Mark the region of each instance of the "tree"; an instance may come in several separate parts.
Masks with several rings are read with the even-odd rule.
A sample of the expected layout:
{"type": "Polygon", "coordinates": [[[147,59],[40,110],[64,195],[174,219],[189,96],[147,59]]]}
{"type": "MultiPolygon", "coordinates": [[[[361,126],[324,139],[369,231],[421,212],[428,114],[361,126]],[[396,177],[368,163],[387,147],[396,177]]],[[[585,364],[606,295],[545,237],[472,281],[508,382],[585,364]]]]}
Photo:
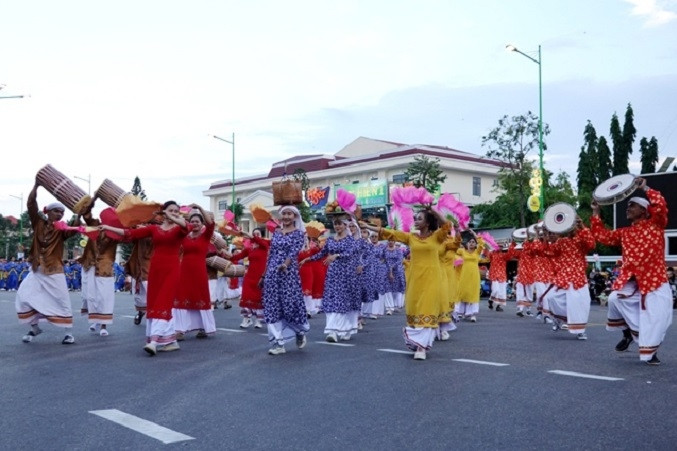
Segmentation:
{"type": "Polygon", "coordinates": [[[611,151],[609,147],[606,139],[604,136],[600,136],[597,143],[597,170],[596,177],[599,184],[611,177],[612,171],[611,151]]]}
{"type": "Polygon", "coordinates": [[[659,158],[658,151],[658,144],[656,138],[652,136],[651,140],[649,142],[644,136],[640,141],[640,150],[641,172],[642,174],[655,173],[657,163],[659,158]]]}
{"type": "Polygon", "coordinates": [[[142,189],[140,180],[138,176],[136,176],[134,180],[133,186],[130,192],[134,195],[139,196],[142,200],[146,200],[147,198],[146,193],[145,195],[145,190],[142,189]]]}
{"type": "MultiPolygon", "coordinates": [[[[516,189],[512,194],[517,197],[514,207],[519,213],[519,223],[521,227],[526,227],[527,211],[526,203],[529,190],[529,178],[531,171],[531,166],[527,157],[529,152],[539,147],[539,136],[538,117],[530,111],[525,115],[509,117],[505,115],[498,121],[499,125],[482,138],[482,146],[489,146],[487,156],[501,161],[507,164],[499,172],[499,176],[504,175],[508,178],[499,177],[499,186],[509,183],[516,183],[516,189]]],[[[543,135],[547,136],[550,132],[549,126],[543,123],[543,135]]],[[[546,149],[545,142],[542,148],[546,149]]]]}
{"type": "Polygon", "coordinates": [[[615,112],[612,117],[610,128],[610,137],[612,142],[613,156],[612,175],[624,174],[628,172],[628,156],[623,156],[622,134],[617,114],[615,112]]]}
{"type": "Polygon", "coordinates": [[[440,189],[441,185],[446,179],[446,175],[444,175],[439,163],[441,159],[437,158],[430,159],[424,155],[414,156],[414,161],[409,164],[405,172],[407,179],[417,187],[424,187],[429,193],[434,193],[440,189]]]}
{"type": "Polygon", "coordinates": [[[632,147],[635,140],[636,134],[636,130],[634,126],[634,115],[633,110],[630,103],[628,103],[625,115],[625,121],[623,127],[622,137],[623,149],[623,153],[626,159],[625,173],[629,172],[627,161],[630,155],[634,151],[632,147]]]}

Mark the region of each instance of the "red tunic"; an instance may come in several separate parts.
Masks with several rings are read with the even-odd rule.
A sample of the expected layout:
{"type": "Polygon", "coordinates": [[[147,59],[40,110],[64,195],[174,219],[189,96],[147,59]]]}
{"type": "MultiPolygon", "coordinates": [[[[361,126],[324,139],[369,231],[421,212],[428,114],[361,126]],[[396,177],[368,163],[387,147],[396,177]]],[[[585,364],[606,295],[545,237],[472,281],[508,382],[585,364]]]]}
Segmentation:
{"type": "Polygon", "coordinates": [[[172,306],[177,293],[180,271],[180,260],[179,255],[183,239],[192,228],[189,223],[186,229],[175,225],[168,230],[163,230],[160,226],[152,225],[135,229],[127,229],[124,237],[134,239],[152,236],[154,252],[151,258],[148,279],[147,308],[147,318],[168,320],[172,318],[172,306]]]}
{"type": "Polygon", "coordinates": [[[569,288],[571,282],[574,289],[579,289],[587,285],[588,281],[586,274],[587,266],[586,255],[595,247],[595,241],[589,228],[584,228],[577,232],[573,238],[563,237],[548,246],[547,254],[552,255],[552,260],[554,272],[552,281],[558,288],[565,289],[569,288]]]}
{"type": "Polygon", "coordinates": [[[206,226],[204,231],[197,237],[193,239],[189,234],[184,238],[182,244],[183,251],[180,269],[179,284],[176,297],[173,306],[178,309],[193,310],[207,310],[211,309],[211,303],[209,289],[207,269],[205,261],[215,224],[213,223],[206,226]]]}
{"type": "Polygon", "coordinates": [[[501,250],[495,250],[490,253],[490,264],[488,276],[488,280],[499,282],[507,282],[507,262],[514,257],[514,243],[512,243],[508,250],[505,253],[501,250]]]}
{"type": "Polygon", "coordinates": [[[645,192],[650,203],[647,209],[650,215],[649,219],[643,219],[630,226],[611,231],[606,229],[598,216],[593,216],[591,220],[591,228],[596,240],[606,245],[617,246],[622,246],[622,266],[619,275],[612,286],[613,290],[619,290],[633,277],[635,277],[641,294],[646,294],[657,289],[667,281],[665,259],[665,245],[664,230],[668,221],[668,211],[666,201],[658,191],[650,189],[645,192]]]}
{"type": "Polygon", "coordinates": [[[257,247],[246,248],[242,251],[232,256],[230,260],[236,262],[247,257],[249,261],[248,268],[244,276],[243,281],[242,293],[240,303],[240,307],[255,310],[263,309],[262,298],[262,290],[259,283],[265,272],[270,244],[269,240],[257,237],[253,237],[252,241],[256,243],[257,247]]]}
{"type": "MultiPolygon", "coordinates": [[[[311,262],[307,262],[299,267],[299,272],[301,280],[302,291],[304,296],[312,296],[313,291],[314,279],[314,275],[313,266],[311,262]]],[[[314,255],[321,250],[318,248],[313,248],[309,249],[305,249],[300,252],[298,258],[299,262],[314,255]]]]}
{"type": "Polygon", "coordinates": [[[521,283],[526,286],[535,283],[534,274],[534,263],[535,265],[533,250],[533,244],[529,241],[524,241],[522,250],[516,255],[519,261],[516,282],[521,283]]]}
{"type": "Polygon", "coordinates": [[[544,253],[547,246],[546,243],[540,240],[534,240],[532,243],[534,282],[552,283],[554,275],[552,260],[549,256],[544,253]]]}
{"type": "Polygon", "coordinates": [[[313,277],[312,298],[317,299],[323,299],[324,287],[328,266],[324,265],[323,260],[319,260],[315,261],[309,261],[303,266],[310,265],[313,272],[313,277]]]}

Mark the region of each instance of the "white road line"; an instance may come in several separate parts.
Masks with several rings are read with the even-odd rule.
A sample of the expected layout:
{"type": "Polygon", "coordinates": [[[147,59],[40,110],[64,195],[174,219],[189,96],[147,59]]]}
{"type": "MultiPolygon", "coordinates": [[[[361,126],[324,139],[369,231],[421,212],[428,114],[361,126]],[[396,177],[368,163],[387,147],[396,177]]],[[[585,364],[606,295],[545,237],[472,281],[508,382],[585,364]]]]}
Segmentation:
{"type": "Polygon", "coordinates": [[[621,381],[625,378],[621,378],[602,376],[594,375],[562,370],[551,370],[547,372],[549,373],[567,376],[577,377],[593,379],[611,381],[621,381]]]}
{"type": "Polygon", "coordinates": [[[135,318],[135,316],[129,315],[118,315],[125,318],[135,318]]]}
{"type": "Polygon", "coordinates": [[[409,355],[413,355],[414,353],[409,351],[390,349],[376,349],[379,351],[393,353],[404,354],[409,355]]]}
{"type": "Polygon", "coordinates": [[[246,332],[243,330],[235,329],[221,328],[217,328],[217,330],[225,331],[228,332],[241,333],[246,332]]]}
{"type": "Polygon", "coordinates": [[[469,363],[481,364],[482,365],[497,366],[501,367],[505,366],[509,366],[509,364],[503,363],[492,362],[467,359],[452,359],[453,361],[469,363]]]}
{"type": "Polygon", "coordinates": [[[355,346],[354,344],[338,343],[334,343],[323,341],[317,341],[314,343],[328,345],[332,346],[345,347],[351,347],[355,346]]]}
{"type": "Polygon", "coordinates": [[[164,444],[168,444],[181,441],[192,440],[195,438],[189,436],[169,429],[147,420],[123,412],[116,409],[111,409],[107,410],[97,410],[88,412],[114,422],[133,430],[163,442],[164,444]]]}

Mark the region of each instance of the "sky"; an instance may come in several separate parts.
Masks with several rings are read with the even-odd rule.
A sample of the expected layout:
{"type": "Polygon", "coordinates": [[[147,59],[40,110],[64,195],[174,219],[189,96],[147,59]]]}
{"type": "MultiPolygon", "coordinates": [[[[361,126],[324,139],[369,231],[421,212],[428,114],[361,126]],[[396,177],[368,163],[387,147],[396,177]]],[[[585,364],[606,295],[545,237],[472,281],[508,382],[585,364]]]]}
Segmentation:
{"type": "MultiPolygon", "coordinates": [[[[95,191],[106,177],[127,191],[137,175],[150,200],[209,205],[202,193],[215,181],[231,179],[233,146],[210,136],[235,137],[235,178],[267,173],[273,163],[295,155],[335,153],[360,136],[410,144],[440,145],[484,155],[481,137],[497,126],[499,118],[539,111],[538,64],[504,48],[509,43],[537,59],[537,46],[541,46],[543,119],[551,128],[544,159],[547,170],[568,172],[575,183],[577,161],[587,120],[608,139],[610,119],[617,112],[622,123],[627,104],[632,103],[638,135],[630,169],[639,170],[639,138],[656,136],[661,160],[677,153],[677,0],[476,0],[420,0],[287,0],[99,1],[3,0],[0,10],[0,97],[24,95],[22,99],[0,98],[0,214],[17,216],[40,168],[49,163],[86,190],[95,191]]],[[[40,188],[37,199],[41,206],[54,199],[40,188]]]]}

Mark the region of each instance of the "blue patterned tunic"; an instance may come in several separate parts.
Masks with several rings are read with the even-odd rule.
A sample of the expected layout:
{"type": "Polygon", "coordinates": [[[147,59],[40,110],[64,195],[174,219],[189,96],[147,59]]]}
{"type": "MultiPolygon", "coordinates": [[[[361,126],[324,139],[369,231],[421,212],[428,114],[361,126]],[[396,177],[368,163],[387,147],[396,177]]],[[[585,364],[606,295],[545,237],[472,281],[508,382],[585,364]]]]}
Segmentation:
{"type": "Polygon", "coordinates": [[[362,273],[357,276],[359,281],[359,298],[362,303],[368,303],[372,302],[378,298],[378,288],[376,283],[377,266],[379,262],[379,256],[378,258],[379,249],[369,241],[362,239],[357,241],[359,255],[358,264],[363,267],[362,273]]]}
{"type": "Polygon", "coordinates": [[[403,263],[404,255],[401,249],[396,248],[391,250],[387,248],[383,250],[382,256],[385,260],[385,264],[386,268],[384,280],[385,290],[386,293],[404,293],[405,289],[405,279],[403,263]],[[389,275],[391,272],[394,277],[392,281],[389,276],[389,275]]]}
{"type": "Polygon", "coordinates": [[[273,235],[270,246],[267,268],[264,276],[263,297],[264,314],[266,323],[270,324],[283,321],[297,333],[305,332],[309,330],[299,272],[298,255],[304,244],[304,235],[299,229],[285,234],[278,230],[273,235]],[[284,263],[287,258],[291,262],[285,272],[277,269],[284,263]]]}
{"type": "Polygon", "coordinates": [[[322,307],[325,313],[337,313],[344,314],[350,311],[359,311],[361,307],[361,301],[358,296],[358,285],[356,281],[356,270],[358,262],[357,250],[357,242],[351,235],[337,241],[331,236],[319,253],[310,258],[310,260],[319,260],[333,254],[341,255],[329,265],[326,276],[323,296],[322,307]]]}

